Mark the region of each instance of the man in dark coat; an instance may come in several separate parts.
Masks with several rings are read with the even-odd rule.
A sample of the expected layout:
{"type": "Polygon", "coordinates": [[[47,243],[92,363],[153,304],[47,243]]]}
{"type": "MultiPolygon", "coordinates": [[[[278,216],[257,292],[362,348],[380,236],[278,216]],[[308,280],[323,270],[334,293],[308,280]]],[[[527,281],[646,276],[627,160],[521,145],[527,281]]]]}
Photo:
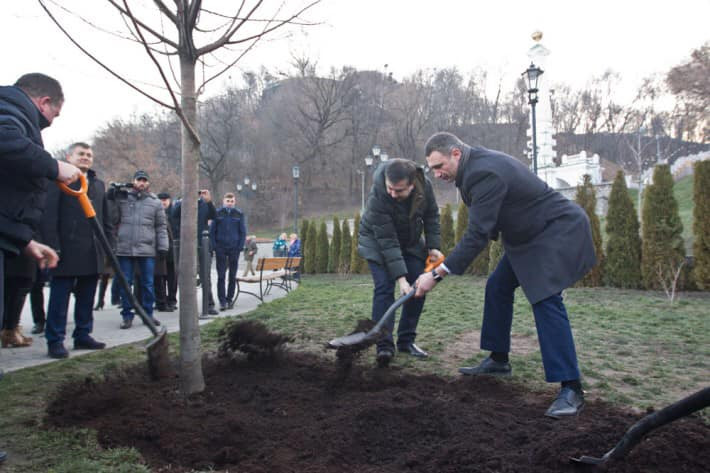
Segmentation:
{"type": "MultiPolygon", "coordinates": [[[[3,319],[4,295],[4,273],[5,259],[17,255],[22,252],[36,260],[41,268],[57,266],[58,256],[49,246],[38,243],[32,235],[37,231],[42,211],[47,180],[57,180],[69,184],[78,178],[80,171],[73,165],[56,161],[44,149],[40,131],[49,125],[59,115],[64,102],[61,86],[55,79],[40,73],[29,73],[19,78],[14,85],[0,87],[0,187],[3,193],[0,203],[0,323],[3,319]]],[[[0,464],[6,459],[6,453],[0,450],[0,464]]]]}
{"type": "MultiPolygon", "coordinates": [[[[45,211],[41,226],[42,239],[63,257],[51,274],[50,292],[45,330],[48,347],[48,356],[55,358],[66,358],[69,354],[63,343],[65,337],[69,299],[73,291],[75,297],[74,314],[75,327],[72,336],[74,340],[74,349],[86,349],[93,350],[105,348],[105,344],[92,339],[93,321],[93,305],[99,275],[104,271],[105,256],[76,197],[65,194],[55,186],[49,186],[45,211]]],[[[107,238],[113,240],[113,230],[109,213],[104,182],[96,177],[96,173],[91,169],[94,158],[90,145],[78,141],[68,148],[66,161],[78,167],[88,180],[88,196],[96,212],[96,220],[102,227],[107,238]]],[[[72,188],[79,189],[79,183],[75,183],[72,188]]]]}
{"type": "Polygon", "coordinates": [[[211,249],[215,252],[216,266],[218,276],[217,287],[220,310],[223,311],[232,306],[236,284],[236,280],[239,255],[244,248],[246,236],[246,217],[240,208],[235,207],[236,199],[234,193],[226,193],[223,199],[223,206],[217,210],[215,219],[211,223],[209,228],[211,249]],[[225,292],[225,276],[228,269],[228,284],[225,292]]]}
{"type": "MultiPolygon", "coordinates": [[[[399,283],[400,296],[411,292],[411,285],[424,270],[427,255],[437,259],[441,256],[439,212],[431,183],[425,176],[422,168],[407,160],[393,159],[379,166],[373,177],[373,183],[360,224],[358,238],[358,254],[368,261],[374,284],[372,319],[377,323],[394,301],[395,282],[399,283]]],[[[427,353],[415,344],[416,329],[425,300],[412,298],[404,304],[398,328],[397,339],[398,351],[422,358],[427,357],[427,353]]],[[[385,367],[394,355],[394,343],[393,338],[394,318],[387,324],[388,336],[377,342],[377,363],[385,367]]]]}
{"type": "MultiPolygon", "coordinates": [[[[155,281],[156,291],[156,309],[159,311],[166,311],[170,312],[176,310],[177,306],[177,279],[176,266],[177,262],[175,246],[175,236],[179,230],[179,226],[176,231],[173,215],[172,217],[172,203],[170,194],[166,192],[162,192],[157,195],[165,211],[168,225],[167,226],[169,245],[169,249],[164,259],[165,274],[157,277],[155,281]]],[[[159,271],[156,270],[156,276],[159,271]]]]}
{"type": "MultiPolygon", "coordinates": [[[[200,282],[206,284],[208,293],[208,315],[216,315],[219,313],[214,309],[215,305],[211,285],[211,262],[212,264],[211,252],[208,252],[209,256],[206,261],[203,261],[202,240],[202,235],[204,231],[208,231],[209,222],[215,218],[216,214],[216,208],[211,198],[210,190],[204,189],[199,191],[197,214],[197,237],[198,271],[201,273],[203,266],[206,266],[207,270],[205,274],[200,274],[200,282]]],[[[181,216],[181,200],[175,203],[172,214],[178,229],[180,228],[181,216]]],[[[179,232],[175,234],[179,236],[179,232]]]]}
{"type": "Polygon", "coordinates": [[[491,239],[501,238],[505,253],[487,281],[481,337],[481,349],[492,352],[479,366],[460,368],[463,375],[511,375],[511,368],[508,358],[513,311],[514,290],[520,285],[533,309],[547,382],[560,382],[562,386],[559,395],[545,414],[550,417],[577,415],[583,407],[584,401],[573,336],[561,292],[584,276],[596,261],[589,221],[583,209],[550,188],[519,161],[505,154],[481,147],[470,147],[450,133],[437,133],[428,140],[425,149],[428,166],[437,178],[457,184],[464,202],[469,208],[469,224],[464,236],[440,267],[418,279],[417,297],[426,294],[448,273],[461,274],[491,239]]]}

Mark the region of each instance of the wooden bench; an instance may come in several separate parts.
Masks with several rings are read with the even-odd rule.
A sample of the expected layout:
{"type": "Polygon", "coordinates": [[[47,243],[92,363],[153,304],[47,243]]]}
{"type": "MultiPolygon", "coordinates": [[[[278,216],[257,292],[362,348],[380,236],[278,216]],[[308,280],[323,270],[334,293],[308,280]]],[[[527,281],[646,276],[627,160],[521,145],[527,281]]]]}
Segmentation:
{"type": "Polygon", "coordinates": [[[272,288],[276,287],[288,292],[293,289],[293,281],[299,279],[299,269],[301,257],[272,257],[270,258],[259,258],[255,269],[256,274],[252,276],[237,276],[236,281],[237,291],[234,300],[232,304],[236,303],[241,293],[248,294],[258,298],[262,303],[264,300],[264,296],[269,294],[272,288]],[[259,286],[259,293],[249,291],[241,289],[241,283],[257,283],[259,286]]]}

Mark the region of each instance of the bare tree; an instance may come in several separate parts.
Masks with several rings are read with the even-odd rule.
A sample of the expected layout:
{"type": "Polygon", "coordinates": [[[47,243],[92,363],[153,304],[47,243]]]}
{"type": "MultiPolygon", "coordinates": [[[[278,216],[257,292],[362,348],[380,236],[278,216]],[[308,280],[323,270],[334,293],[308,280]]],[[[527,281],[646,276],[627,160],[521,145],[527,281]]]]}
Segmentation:
{"type": "MultiPolygon", "coordinates": [[[[196,196],[198,188],[198,166],[200,155],[200,137],[198,132],[197,99],[208,83],[231,68],[265,36],[293,23],[302,23],[299,16],[321,0],[314,0],[301,5],[291,12],[283,12],[284,4],[269,8],[264,0],[236,2],[228,14],[204,8],[201,0],[175,0],[170,6],[162,0],[153,0],[151,7],[144,2],[130,6],[128,0],[106,0],[106,5],[112,8],[124,23],[125,29],[122,35],[141,47],[154,65],[167,93],[167,99],[157,97],[113,69],[82,45],[68,32],[48,5],[53,5],[55,11],[61,7],[53,0],[37,0],[41,6],[55,23],[75,45],[110,73],[136,91],[175,113],[181,119],[182,190],[184,196],[196,196]],[[201,67],[199,83],[196,76],[198,63],[201,67]],[[214,68],[208,69],[208,64],[219,64],[214,68]]],[[[185,394],[200,392],[205,388],[201,362],[201,348],[195,285],[188,276],[196,272],[196,233],[197,201],[192,198],[185,198],[182,206],[181,249],[179,272],[187,277],[180,278],[180,389],[185,394]]],[[[64,1],[60,11],[68,11],[64,1]]]]}

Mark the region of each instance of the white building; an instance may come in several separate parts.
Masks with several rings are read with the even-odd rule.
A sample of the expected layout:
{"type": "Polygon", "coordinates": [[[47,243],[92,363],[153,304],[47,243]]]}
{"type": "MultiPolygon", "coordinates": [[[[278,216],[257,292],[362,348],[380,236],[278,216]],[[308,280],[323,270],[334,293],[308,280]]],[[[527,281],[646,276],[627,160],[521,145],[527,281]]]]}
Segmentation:
{"type": "MultiPolygon", "coordinates": [[[[590,156],[584,151],[576,155],[567,156],[563,155],[559,166],[555,161],[556,155],[555,147],[556,142],[553,136],[551,96],[549,85],[553,71],[548,70],[547,58],[551,51],[541,44],[542,33],[536,31],[532,36],[536,43],[529,50],[527,54],[532,62],[544,71],[538,81],[538,102],[536,106],[537,150],[537,160],[538,176],[554,189],[576,186],[581,183],[584,174],[590,174],[593,184],[602,184],[602,176],[599,156],[595,154],[590,156]]],[[[532,121],[528,132],[529,142],[532,142],[532,121]]],[[[533,162],[530,149],[531,163],[533,162]]]]}

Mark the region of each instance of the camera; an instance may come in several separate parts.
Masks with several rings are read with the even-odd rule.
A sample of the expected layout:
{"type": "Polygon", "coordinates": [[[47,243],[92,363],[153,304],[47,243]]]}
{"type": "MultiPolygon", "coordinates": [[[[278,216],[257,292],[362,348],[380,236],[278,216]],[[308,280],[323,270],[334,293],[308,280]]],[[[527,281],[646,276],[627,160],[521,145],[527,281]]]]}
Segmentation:
{"type": "Polygon", "coordinates": [[[110,186],[116,189],[123,189],[121,188],[128,189],[133,188],[133,183],[129,183],[112,182],[111,181],[110,186]]]}

